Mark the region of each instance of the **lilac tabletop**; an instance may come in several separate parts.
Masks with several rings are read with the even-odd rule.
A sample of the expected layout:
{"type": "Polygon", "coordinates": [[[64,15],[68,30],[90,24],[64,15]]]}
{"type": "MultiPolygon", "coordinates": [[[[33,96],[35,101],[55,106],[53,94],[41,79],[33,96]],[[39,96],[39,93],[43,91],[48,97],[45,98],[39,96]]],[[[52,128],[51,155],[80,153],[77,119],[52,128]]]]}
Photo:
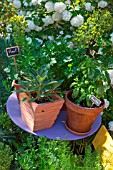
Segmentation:
{"type": "Polygon", "coordinates": [[[74,134],[73,134],[66,129],[65,126],[66,115],[66,111],[61,110],[60,113],[57,118],[53,126],[50,128],[43,130],[38,131],[36,132],[32,132],[23,121],[21,117],[20,105],[19,104],[16,95],[16,94],[14,91],[9,97],[6,104],[7,111],[12,121],[18,126],[29,133],[30,133],[37,136],[46,136],[48,138],[52,139],[56,139],[58,137],[62,140],[76,140],[80,139],[85,138],[91,135],[98,130],[101,124],[101,115],[98,115],[97,119],[95,121],[89,134],[82,136],[78,136],[74,134]]]}

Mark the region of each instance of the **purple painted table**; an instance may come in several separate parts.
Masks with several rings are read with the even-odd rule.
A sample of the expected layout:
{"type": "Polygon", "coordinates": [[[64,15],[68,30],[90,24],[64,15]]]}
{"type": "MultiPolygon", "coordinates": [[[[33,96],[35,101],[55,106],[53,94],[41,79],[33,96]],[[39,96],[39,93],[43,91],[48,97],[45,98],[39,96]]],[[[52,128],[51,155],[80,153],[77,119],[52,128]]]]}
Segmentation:
{"type": "Polygon", "coordinates": [[[18,126],[29,133],[30,133],[37,136],[46,136],[48,138],[52,139],[56,139],[58,137],[62,140],[76,140],[80,139],[85,138],[91,135],[98,130],[101,124],[101,115],[98,115],[97,119],[95,121],[89,134],[83,136],[79,136],[75,135],[70,132],[65,128],[66,112],[66,111],[61,110],[59,115],[58,115],[57,119],[52,127],[47,129],[38,131],[36,132],[32,132],[23,121],[21,117],[21,113],[19,104],[18,103],[17,96],[16,98],[16,93],[12,93],[8,99],[6,105],[7,111],[12,121],[18,126]]]}

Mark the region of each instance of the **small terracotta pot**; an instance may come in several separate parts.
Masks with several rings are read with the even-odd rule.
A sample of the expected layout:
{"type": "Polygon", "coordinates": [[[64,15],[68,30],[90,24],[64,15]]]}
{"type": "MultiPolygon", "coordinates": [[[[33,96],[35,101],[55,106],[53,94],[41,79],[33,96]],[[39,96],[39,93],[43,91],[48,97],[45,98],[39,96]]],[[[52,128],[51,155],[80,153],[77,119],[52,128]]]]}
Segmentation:
{"type": "MultiPolygon", "coordinates": [[[[29,102],[30,98],[25,92],[21,92],[23,93],[17,93],[17,96],[20,103],[20,106],[22,119],[26,125],[30,128],[30,130],[35,132],[36,131],[46,129],[52,127],[59,113],[61,108],[62,108],[64,101],[58,94],[54,94],[54,95],[50,97],[54,100],[54,102],[50,102],[38,104],[35,102],[29,102]],[[20,102],[25,98],[27,98],[27,100],[23,103],[20,102]]],[[[15,88],[19,88],[19,86],[15,84],[14,85],[15,88]]],[[[21,89],[21,86],[20,87],[21,89]]]]}
{"type": "Polygon", "coordinates": [[[65,98],[66,102],[65,101],[67,114],[66,124],[66,128],[73,133],[79,135],[84,135],[89,133],[91,129],[91,127],[93,124],[98,115],[99,114],[103,111],[104,107],[104,105],[98,108],[92,108],[82,107],[75,104],[68,99],[68,97],[72,94],[72,90],[70,91],[68,91],[65,98]]]}

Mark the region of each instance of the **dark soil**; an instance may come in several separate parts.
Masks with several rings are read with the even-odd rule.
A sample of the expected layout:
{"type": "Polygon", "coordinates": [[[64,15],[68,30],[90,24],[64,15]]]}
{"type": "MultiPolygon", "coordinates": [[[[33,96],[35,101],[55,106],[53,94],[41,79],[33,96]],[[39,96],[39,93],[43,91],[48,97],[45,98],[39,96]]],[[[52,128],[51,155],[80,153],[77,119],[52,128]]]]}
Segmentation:
{"type": "MultiPolygon", "coordinates": [[[[105,102],[101,99],[100,98],[101,102],[100,106],[98,106],[94,104],[92,104],[90,108],[96,108],[101,107],[104,103],[105,102]]],[[[84,107],[88,107],[86,103],[86,100],[84,100],[80,102],[79,105],[79,106],[84,107]]],[[[76,101],[76,99],[73,99],[71,95],[69,97],[68,95],[68,99],[72,102],[76,104],[78,104],[76,101]]]]}
{"type": "Polygon", "coordinates": [[[51,101],[47,98],[43,98],[40,100],[36,99],[35,102],[38,104],[50,102],[51,101]]]}

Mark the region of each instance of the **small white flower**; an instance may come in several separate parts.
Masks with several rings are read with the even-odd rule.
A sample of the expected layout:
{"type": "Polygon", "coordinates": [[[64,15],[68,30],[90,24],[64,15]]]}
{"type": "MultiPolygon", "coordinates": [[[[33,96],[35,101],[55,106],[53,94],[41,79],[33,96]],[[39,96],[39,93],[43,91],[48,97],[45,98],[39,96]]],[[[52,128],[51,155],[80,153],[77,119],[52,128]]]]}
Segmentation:
{"type": "Polygon", "coordinates": [[[31,37],[27,37],[26,40],[28,43],[29,44],[33,43],[32,42],[32,38],[31,37]]]}
{"type": "Polygon", "coordinates": [[[110,34],[111,38],[112,39],[110,39],[113,45],[113,33],[110,34]]]}
{"type": "Polygon", "coordinates": [[[52,19],[55,21],[60,21],[62,19],[62,15],[58,12],[56,12],[52,15],[52,19]]]}
{"type": "Polygon", "coordinates": [[[44,41],[38,38],[35,38],[41,45],[43,42],[44,41]]]}
{"type": "Polygon", "coordinates": [[[54,3],[50,1],[48,1],[47,3],[46,1],[45,8],[46,8],[48,12],[50,12],[54,11],[54,3]]]}
{"type": "Polygon", "coordinates": [[[62,19],[65,21],[69,21],[71,19],[72,15],[73,14],[69,11],[65,10],[62,14],[62,19]]]}
{"type": "Polygon", "coordinates": [[[108,82],[104,82],[103,80],[103,86],[107,86],[108,84],[108,82]]]}
{"type": "Polygon", "coordinates": [[[92,11],[94,9],[91,5],[91,3],[87,2],[85,5],[85,9],[88,11],[92,11]]]}
{"type": "Polygon", "coordinates": [[[50,41],[54,41],[54,36],[48,36],[48,38],[50,41]]]}
{"type": "Polygon", "coordinates": [[[113,78],[113,70],[107,70],[107,72],[108,72],[111,79],[113,78]]]}
{"type": "Polygon", "coordinates": [[[100,115],[102,116],[104,112],[101,112],[100,115]]]}
{"type": "Polygon", "coordinates": [[[42,29],[42,27],[36,26],[35,29],[35,31],[40,32],[42,29]]]}
{"type": "Polygon", "coordinates": [[[76,15],[78,16],[72,18],[70,22],[72,26],[77,27],[81,26],[83,24],[84,20],[83,16],[79,14],[80,15],[76,15]]]}
{"type": "Polygon", "coordinates": [[[27,20],[28,24],[28,28],[31,30],[34,30],[36,26],[32,20],[27,20]]]}
{"type": "Polygon", "coordinates": [[[54,21],[52,17],[47,15],[45,18],[42,18],[42,22],[43,21],[45,26],[47,26],[54,23],[54,21]]]}
{"type": "Polygon", "coordinates": [[[55,44],[60,45],[61,45],[61,42],[58,42],[55,44]]]}
{"type": "Polygon", "coordinates": [[[65,33],[62,31],[60,31],[59,34],[62,35],[65,33]]]}
{"type": "Polygon", "coordinates": [[[63,38],[67,39],[73,37],[71,35],[67,35],[63,38]]]}
{"type": "Polygon", "coordinates": [[[54,5],[54,10],[57,12],[61,13],[65,10],[66,6],[67,5],[62,2],[56,2],[54,5]]]}
{"type": "Polygon", "coordinates": [[[108,4],[106,1],[102,0],[99,2],[98,3],[98,7],[103,8],[105,8],[108,4]]]}
{"type": "Polygon", "coordinates": [[[27,10],[26,15],[30,15],[31,13],[32,12],[28,11],[27,10]]]}
{"type": "Polygon", "coordinates": [[[109,101],[106,99],[104,99],[104,108],[108,108],[109,106],[109,101]]]}
{"type": "Polygon", "coordinates": [[[8,34],[5,39],[6,39],[7,42],[10,42],[10,34],[8,34]]]}
{"type": "Polygon", "coordinates": [[[20,0],[14,0],[13,3],[15,8],[19,9],[20,7],[21,9],[21,4],[20,0]]]}
{"type": "Polygon", "coordinates": [[[113,121],[110,121],[108,124],[109,130],[113,131],[113,121]]]}
{"type": "Polygon", "coordinates": [[[68,48],[73,48],[74,46],[73,42],[68,42],[68,48]]]}
{"type": "Polygon", "coordinates": [[[103,51],[102,53],[103,48],[100,47],[98,51],[98,54],[103,55],[103,51]]]}
{"type": "Polygon", "coordinates": [[[12,32],[12,25],[10,24],[6,26],[7,33],[8,32],[12,32]]]}
{"type": "Polygon", "coordinates": [[[38,1],[37,0],[33,0],[30,2],[34,5],[37,5],[38,3],[38,1]]]}
{"type": "Polygon", "coordinates": [[[66,0],[65,3],[65,4],[70,5],[71,3],[71,1],[70,0],[66,0]]]}

